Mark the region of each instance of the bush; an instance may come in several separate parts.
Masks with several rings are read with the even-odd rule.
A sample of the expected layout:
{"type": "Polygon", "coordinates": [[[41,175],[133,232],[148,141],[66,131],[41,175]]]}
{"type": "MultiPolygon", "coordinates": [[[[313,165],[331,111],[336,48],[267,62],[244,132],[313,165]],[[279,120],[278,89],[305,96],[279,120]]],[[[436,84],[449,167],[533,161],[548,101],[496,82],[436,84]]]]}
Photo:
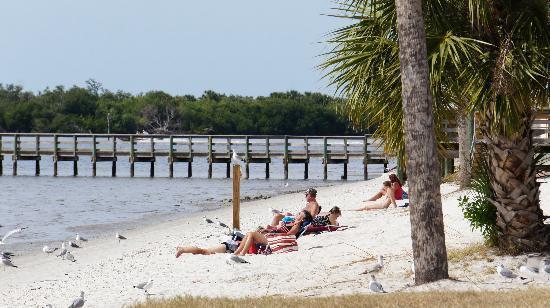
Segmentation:
{"type": "Polygon", "coordinates": [[[496,246],[498,242],[496,222],[496,216],[497,208],[487,200],[495,196],[491,186],[488,161],[486,152],[482,152],[476,162],[476,169],[473,174],[471,185],[474,194],[470,197],[466,196],[459,198],[459,207],[461,207],[464,217],[470,221],[472,229],[479,229],[483,235],[488,245],[492,246],[496,246]]]}

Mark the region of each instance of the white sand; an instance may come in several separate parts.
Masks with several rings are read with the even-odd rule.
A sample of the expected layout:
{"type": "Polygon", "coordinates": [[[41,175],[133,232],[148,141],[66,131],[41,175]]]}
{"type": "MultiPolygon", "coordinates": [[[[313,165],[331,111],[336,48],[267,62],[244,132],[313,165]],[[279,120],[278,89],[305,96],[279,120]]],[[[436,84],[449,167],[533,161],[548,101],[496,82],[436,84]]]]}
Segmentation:
{"type": "MultiPolygon", "coordinates": [[[[85,248],[72,250],[78,262],[73,263],[39,252],[33,255],[15,257],[13,262],[21,268],[0,269],[0,307],[33,307],[51,304],[55,307],[65,307],[83,290],[86,294],[86,307],[117,307],[145,299],[143,293],[131,286],[152,277],[155,281],[151,292],[154,298],[182,295],[239,297],[273,295],[303,296],[334,295],[368,292],[368,276],[360,274],[372,260],[366,258],[381,254],[385,256],[386,268],[376,276],[388,292],[414,290],[505,290],[533,286],[550,287],[546,280],[523,284],[520,280],[509,283],[498,277],[494,269],[499,262],[516,271],[528,257],[494,257],[494,262],[465,260],[459,263],[450,262],[450,276],[457,280],[447,280],[414,288],[410,267],[411,248],[409,215],[407,209],[391,209],[370,212],[344,212],[340,220],[341,224],[357,227],[349,230],[305,236],[299,239],[299,252],[268,256],[258,255],[245,257],[251,263],[232,266],[225,263],[225,255],[184,255],[177,260],[174,255],[176,245],[216,245],[227,239],[221,228],[204,223],[201,215],[125,233],[129,240],[119,243],[112,237],[84,243],[85,248]]],[[[472,232],[457,206],[457,198],[467,192],[458,192],[455,185],[444,184],[441,188],[446,232],[446,242],[449,249],[464,247],[483,241],[479,232],[472,232]]],[[[325,211],[336,205],[344,209],[355,208],[378,189],[385,177],[364,182],[357,182],[319,189],[318,200],[325,211]]],[[[300,193],[242,204],[241,221],[243,230],[251,230],[270,221],[268,207],[292,210],[303,207],[304,196],[300,193]]],[[[550,213],[550,184],[542,184],[540,197],[545,213],[550,213]]],[[[229,207],[206,214],[213,219],[218,218],[230,225],[231,211],[229,207]]]]}

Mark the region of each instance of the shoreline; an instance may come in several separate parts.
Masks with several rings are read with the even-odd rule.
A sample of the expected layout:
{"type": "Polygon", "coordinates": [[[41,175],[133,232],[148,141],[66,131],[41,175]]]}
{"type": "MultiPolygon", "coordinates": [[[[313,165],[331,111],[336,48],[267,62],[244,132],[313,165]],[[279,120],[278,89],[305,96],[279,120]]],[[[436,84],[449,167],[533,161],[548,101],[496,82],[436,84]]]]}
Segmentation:
{"type": "MultiPolygon", "coordinates": [[[[368,293],[368,275],[359,275],[380,254],[385,255],[386,265],[384,271],[377,275],[387,292],[453,290],[502,290],[523,289],[531,286],[549,288],[545,282],[534,282],[528,285],[518,282],[509,283],[499,278],[494,271],[495,264],[502,263],[515,271],[526,256],[507,257],[490,254],[490,259],[467,259],[449,262],[449,274],[456,280],[446,280],[414,288],[409,263],[411,250],[409,210],[400,208],[369,212],[344,212],[339,223],[355,227],[347,230],[305,236],[299,239],[299,251],[286,254],[245,256],[250,263],[232,266],[225,263],[225,255],[185,255],[175,259],[176,245],[197,245],[202,247],[216,245],[227,239],[223,229],[203,222],[204,213],[196,213],[188,217],[141,228],[124,233],[128,240],[118,243],[113,236],[95,239],[83,244],[84,248],[72,250],[78,262],[72,263],[41,252],[14,258],[14,264],[21,267],[17,269],[8,268],[0,274],[3,286],[0,290],[0,306],[10,305],[14,307],[43,305],[66,306],[83,290],[86,294],[86,307],[117,307],[146,300],[144,294],[131,286],[153,277],[155,283],[151,291],[153,299],[169,298],[179,295],[240,298],[271,295],[290,296],[324,296],[368,293]]],[[[441,188],[445,225],[447,250],[464,249],[482,241],[480,232],[473,232],[457,207],[457,197],[469,192],[459,192],[454,184],[443,184],[441,188]]],[[[365,181],[350,182],[318,189],[318,201],[325,211],[336,205],[345,210],[352,209],[375,192],[385,177],[365,181]]],[[[241,229],[247,232],[270,222],[268,207],[294,211],[305,203],[302,192],[241,203],[241,229]]],[[[207,217],[230,224],[232,215],[230,206],[207,212],[207,217]]],[[[550,185],[546,183],[541,186],[541,203],[545,212],[550,211],[550,185]]]]}

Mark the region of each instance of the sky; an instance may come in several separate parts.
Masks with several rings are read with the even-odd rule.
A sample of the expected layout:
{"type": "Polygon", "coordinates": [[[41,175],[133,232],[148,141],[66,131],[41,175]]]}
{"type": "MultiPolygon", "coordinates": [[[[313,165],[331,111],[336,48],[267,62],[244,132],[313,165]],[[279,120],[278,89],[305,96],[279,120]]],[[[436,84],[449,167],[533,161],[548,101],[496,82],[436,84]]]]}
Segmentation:
{"type": "Polygon", "coordinates": [[[220,93],[251,96],[267,95],[271,92],[293,90],[333,94],[317,67],[322,61],[321,53],[329,51],[329,46],[323,42],[329,32],[343,25],[343,19],[322,15],[333,13],[334,2],[330,0],[278,0],[274,1],[256,0],[206,0],[196,1],[174,0],[48,0],[27,0],[23,1],[3,1],[0,7],[0,83],[20,85],[35,92],[60,85],[67,87],[74,85],[85,86],[85,81],[91,78],[102,83],[104,88],[114,91],[121,90],[135,94],[159,89],[173,95],[200,95],[206,90],[213,90],[220,93]]]}

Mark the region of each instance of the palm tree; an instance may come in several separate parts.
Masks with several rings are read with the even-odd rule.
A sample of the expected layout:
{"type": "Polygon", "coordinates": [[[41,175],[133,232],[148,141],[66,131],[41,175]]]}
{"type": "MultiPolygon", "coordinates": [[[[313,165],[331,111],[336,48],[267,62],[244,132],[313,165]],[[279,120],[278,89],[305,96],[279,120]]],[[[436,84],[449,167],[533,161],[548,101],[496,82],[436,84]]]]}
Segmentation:
{"type": "MultiPolygon", "coordinates": [[[[547,99],[548,39],[548,10],[544,1],[525,1],[440,0],[423,2],[425,21],[430,86],[433,101],[436,135],[439,142],[446,138],[440,129],[443,120],[462,118],[475,110],[482,113],[483,130],[491,155],[491,177],[496,196],[493,201],[499,212],[497,222],[500,232],[500,246],[505,249],[526,251],[542,249],[545,244],[550,243],[545,232],[538,197],[538,186],[535,180],[533,152],[529,129],[533,113],[547,99]]],[[[379,125],[375,135],[383,140],[386,152],[400,157],[404,152],[403,119],[396,25],[396,9],[392,0],[343,0],[340,15],[357,21],[333,32],[330,42],[335,45],[326,62],[321,65],[341,94],[347,98],[344,110],[357,126],[362,126],[367,118],[371,124],[379,125]]]]}
{"type": "Polygon", "coordinates": [[[549,35],[548,10],[547,1],[534,0],[498,1],[469,0],[469,10],[472,27],[472,34],[488,43],[483,49],[483,53],[467,81],[469,92],[473,94],[472,100],[474,108],[480,112],[483,125],[482,130],[489,152],[491,182],[495,197],[491,202],[497,209],[497,225],[499,236],[499,247],[513,252],[526,251],[539,251],[550,247],[550,232],[544,224],[542,211],[539,204],[539,185],[536,181],[535,159],[531,128],[535,112],[548,102],[549,35]]]}
{"type": "Polygon", "coordinates": [[[400,65],[405,128],[405,135],[407,162],[410,177],[409,184],[411,204],[410,213],[412,242],[415,267],[415,284],[420,284],[448,278],[448,270],[447,257],[440,190],[439,163],[437,150],[428,71],[425,30],[422,9],[421,0],[396,0],[396,6],[399,42],[399,61],[400,65]]]}

